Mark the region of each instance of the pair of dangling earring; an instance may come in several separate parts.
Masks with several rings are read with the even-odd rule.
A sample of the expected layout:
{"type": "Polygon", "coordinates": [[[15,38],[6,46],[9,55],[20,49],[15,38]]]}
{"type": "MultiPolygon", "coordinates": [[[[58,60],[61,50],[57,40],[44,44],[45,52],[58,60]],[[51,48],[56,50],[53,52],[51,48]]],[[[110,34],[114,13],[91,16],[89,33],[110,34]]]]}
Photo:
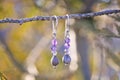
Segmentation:
{"type": "MultiPolygon", "coordinates": [[[[56,67],[59,63],[59,59],[57,57],[57,41],[56,36],[58,21],[57,16],[54,16],[54,19],[52,19],[52,26],[53,34],[52,32],[53,38],[51,42],[52,46],[51,47],[52,58],[51,59],[51,63],[53,66],[53,68],[57,68],[56,67]]],[[[68,14],[66,15],[67,19],[65,21],[65,31],[64,44],[64,55],[62,59],[62,61],[65,65],[70,64],[71,60],[71,57],[69,56],[70,52],[70,37],[69,30],[70,32],[70,28],[69,24],[70,26],[69,21],[69,15],[68,14]]]]}

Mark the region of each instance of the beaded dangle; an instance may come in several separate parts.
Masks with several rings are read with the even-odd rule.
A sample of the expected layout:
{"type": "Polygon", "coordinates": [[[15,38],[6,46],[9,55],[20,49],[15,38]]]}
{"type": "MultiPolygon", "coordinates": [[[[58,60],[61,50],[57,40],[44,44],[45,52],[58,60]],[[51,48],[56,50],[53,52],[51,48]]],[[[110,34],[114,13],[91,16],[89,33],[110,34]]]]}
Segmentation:
{"type": "Polygon", "coordinates": [[[58,20],[56,16],[54,16],[54,20],[52,17],[52,27],[53,33],[52,31],[53,38],[51,42],[52,46],[51,44],[51,52],[52,54],[51,63],[53,67],[53,68],[57,68],[56,67],[59,63],[59,61],[56,55],[57,55],[57,41],[56,36],[57,28],[58,20]]]}
{"type": "Polygon", "coordinates": [[[65,22],[65,38],[64,42],[65,40],[64,45],[64,51],[65,53],[62,59],[62,60],[65,65],[70,64],[71,60],[71,58],[69,54],[70,52],[70,48],[69,50],[70,46],[70,33],[69,35],[70,28],[69,19],[69,15],[67,14],[66,16],[67,18],[65,22]]]}

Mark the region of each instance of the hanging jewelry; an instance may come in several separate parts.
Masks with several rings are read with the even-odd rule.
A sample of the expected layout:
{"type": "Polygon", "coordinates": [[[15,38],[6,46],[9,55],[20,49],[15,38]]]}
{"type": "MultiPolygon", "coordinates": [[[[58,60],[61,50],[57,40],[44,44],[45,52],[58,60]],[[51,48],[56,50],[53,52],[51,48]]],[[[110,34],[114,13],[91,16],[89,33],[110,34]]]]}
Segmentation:
{"type": "Polygon", "coordinates": [[[56,67],[59,63],[59,61],[57,57],[57,43],[56,34],[57,30],[58,20],[56,16],[54,16],[54,19],[52,16],[52,27],[53,33],[52,31],[53,38],[51,42],[52,46],[51,47],[52,58],[51,59],[51,63],[53,66],[53,68],[57,68],[56,67]]]}
{"type": "Polygon", "coordinates": [[[69,35],[70,28],[69,19],[69,15],[68,14],[66,15],[67,19],[65,21],[65,38],[64,42],[65,40],[64,45],[64,51],[65,53],[62,59],[62,60],[65,65],[70,64],[71,60],[71,58],[69,54],[70,54],[70,48],[69,50],[70,46],[70,33],[69,35]]]}

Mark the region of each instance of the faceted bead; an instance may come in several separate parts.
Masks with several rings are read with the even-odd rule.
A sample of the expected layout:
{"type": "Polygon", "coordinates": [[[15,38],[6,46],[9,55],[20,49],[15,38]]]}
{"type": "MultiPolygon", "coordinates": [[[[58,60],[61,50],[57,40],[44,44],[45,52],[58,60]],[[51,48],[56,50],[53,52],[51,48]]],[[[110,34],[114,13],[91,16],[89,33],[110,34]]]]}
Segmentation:
{"type": "Polygon", "coordinates": [[[59,60],[58,60],[57,56],[53,55],[51,59],[51,64],[52,64],[54,68],[59,64],[59,60]]]}
{"type": "Polygon", "coordinates": [[[64,46],[65,49],[69,49],[70,45],[69,43],[65,43],[64,46]]]}
{"type": "Polygon", "coordinates": [[[70,58],[69,54],[65,54],[62,59],[62,60],[66,66],[66,64],[70,64],[71,60],[71,56],[70,58]]]}
{"type": "Polygon", "coordinates": [[[55,39],[52,40],[52,45],[57,45],[57,40],[55,39]]]}
{"type": "Polygon", "coordinates": [[[65,43],[70,43],[70,38],[69,37],[65,39],[65,43]]]}
{"type": "Polygon", "coordinates": [[[52,51],[56,51],[57,47],[56,49],[56,46],[52,45],[51,48],[52,51]]]}

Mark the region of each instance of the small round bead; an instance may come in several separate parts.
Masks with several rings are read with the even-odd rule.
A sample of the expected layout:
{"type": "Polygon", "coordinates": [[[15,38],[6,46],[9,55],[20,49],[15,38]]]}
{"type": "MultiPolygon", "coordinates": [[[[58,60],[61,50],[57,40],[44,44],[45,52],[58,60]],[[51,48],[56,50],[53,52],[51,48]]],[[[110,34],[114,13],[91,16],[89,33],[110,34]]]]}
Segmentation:
{"type": "Polygon", "coordinates": [[[65,43],[64,46],[65,49],[69,49],[70,45],[69,43],[65,43]]]}
{"type": "Polygon", "coordinates": [[[56,46],[52,45],[51,48],[52,51],[56,51],[57,47],[56,49],[56,46]]]}
{"type": "Polygon", "coordinates": [[[52,45],[57,45],[57,40],[55,39],[52,40],[52,45]]]}
{"type": "Polygon", "coordinates": [[[70,42],[70,38],[69,37],[65,39],[65,43],[69,43],[70,42]]]}
{"type": "Polygon", "coordinates": [[[71,60],[71,56],[70,58],[69,54],[65,54],[62,59],[63,62],[66,66],[66,64],[70,64],[71,60]]]}
{"type": "Polygon", "coordinates": [[[57,56],[53,55],[51,59],[51,64],[52,64],[54,68],[59,64],[59,60],[58,60],[57,56]]]}

